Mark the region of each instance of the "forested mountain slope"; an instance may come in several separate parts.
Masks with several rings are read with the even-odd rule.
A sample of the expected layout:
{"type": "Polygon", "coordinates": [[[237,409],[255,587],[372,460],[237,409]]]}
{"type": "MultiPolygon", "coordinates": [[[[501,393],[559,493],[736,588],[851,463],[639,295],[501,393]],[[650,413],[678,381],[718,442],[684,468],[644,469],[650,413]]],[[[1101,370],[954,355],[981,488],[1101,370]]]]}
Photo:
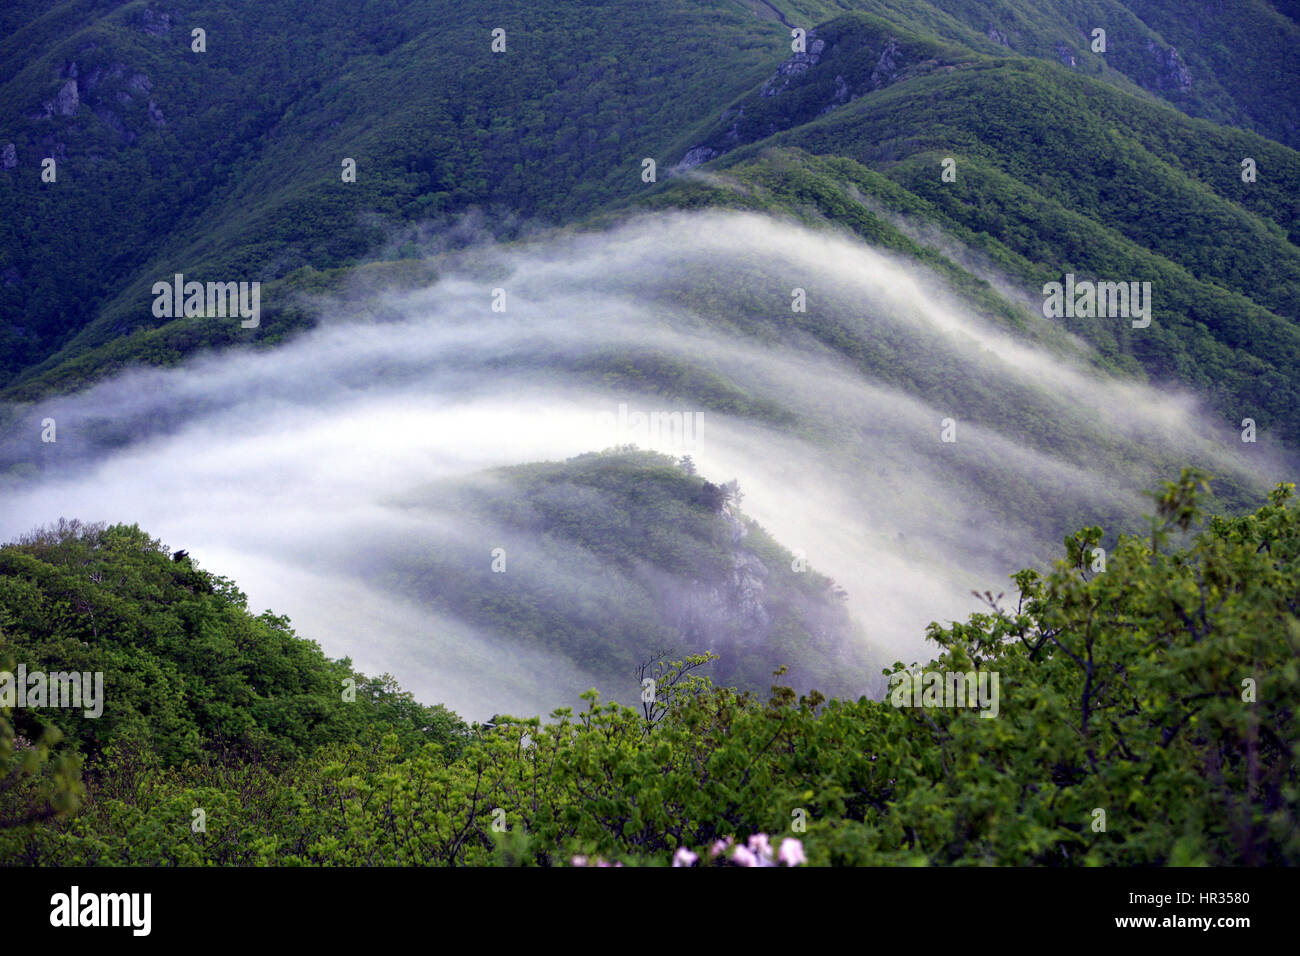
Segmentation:
{"type": "MultiPolygon", "coordinates": [[[[1255,513],[1201,523],[1202,478],[1189,472],[1160,490],[1149,534],[1123,539],[1106,574],[1090,573],[1088,556],[1100,529],[1081,529],[1053,571],[1017,574],[1019,601],[991,596],[989,611],[929,632],[938,654],[924,673],[994,672],[1001,678],[992,694],[956,707],[917,707],[897,688],[886,700],[801,697],[779,684],[760,697],[713,687],[699,676],[703,656],[649,668],[661,706],[560,708],[547,722],[503,716],[469,728],[441,709],[419,707],[387,683],[361,681],[351,704],[330,685],[349,668],[327,660],[272,616],[248,616],[233,585],[168,557],[166,548],[134,528],[62,529],[0,550],[0,644],[48,667],[75,659],[58,643],[82,648],[79,664],[104,667],[115,691],[103,720],[62,742],[56,732],[36,737],[0,703],[0,863],[83,865],[579,865],[599,859],[628,865],[709,864],[751,865],[734,844],[783,837],[814,865],[1294,865],[1300,861],[1295,759],[1300,528],[1291,487],[1279,487],[1255,513]],[[235,718],[245,721],[241,747],[186,760],[158,730],[170,724],[196,742],[228,737],[235,718]],[[178,610],[188,618],[190,648],[158,657],[159,639],[178,610]],[[96,628],[111,620],[132,624],[134,639],[116,642],[96,628]],[[1205,614],[1188,614],[1200,595],[1207,597],[1205,614]]],[[[66,714],[36,712],[60,725],[66,714]]]]}
{"type": "Polygon", "coordinates": [[[0,542],[0,755],[0,864],[404,865],[769,862],[777,835],[786,864],[1291,865],[1300,862],[1296,806],[1300,417],[1300,5],[1294,0],[573,0],[9,0],[0,11],[0,542]],[[163,310],[154,286],[174,279],[257,289],[248,325],[202,296],[163,310]],[[18,695],[13,669],[105,683],[82,709],[18,695]]]}
{"type": "MultiPolygon", "coordinates": [[[[359,6],[274,0],[264,4],[19,3],[7,14],[16,27],[0,47],[0,108],[6,120],[0,194],[10,238],[0,248],[0,357],[13,398],[64,390],[131,361],[171,361],[204,344],[278,340],[314,319],[293,297],[310,274],[265,289],[266,322],[256,330],[203,319],[180,320],[165,337],[123,338],[167,322],[151,312],[151,284],[174,275],[269,281],[365,260],[416,255],[447,217],[480,210],[475,227],[501,237],[618,208],[664,185],[680,162],[726,151],[724,165],[744,161],[742,146],[793,148],[857,163],[896,182],[920,200],[908,212],[947,241],[988,248],[1032,300],[1043,282],[1071,272],[1154,283],[1157,319],[1141,336],[1117,326],[1066,322],[1119,368],[1182,380],[1212,394],[1229,421],[1250,416],[1295,440],[1283,410],[1295,401],[1298,161],[1295,138],[1295,11],[1257,0],[1231,13],[1215,4],[1184,16],[1180,4],[917,2],[572,4],[536,17],[513,5],[368,2],[359,6]],[[773,10],[809,33],[798,55],[773,10]],[[937,163],[949,155],[960,163],[956,183],[940,182],[937,163]],[[40,160],[54,157],[59,181],[42,183],[40,160]],[[1240,163],[1249,156],[1259,168],[1256,182],[1242,183],[1240,163]],[[1094,26],[1107,29],[1107,52],[1091,52],[1094,26]],[[659,184],[642,181],[644,158],[656,159],[659,184]],[[342,161],[357,160],[356,182],[343,183],[342,161]],[[492,29],[506,30],[505,51],[492,52],[492,29]],[[191,50],[195,27],[206,30],[205,53],[191,50]],[[1192,122],[1160,101],[1216,123],[1192,122]]],[[[861,217],[852,207],[822,205],[818,213],[832,224],[853,227],[861,217]]],[[[772,207],[799,212],[808,200],[788,193],[771,197],[772,207]]]]}

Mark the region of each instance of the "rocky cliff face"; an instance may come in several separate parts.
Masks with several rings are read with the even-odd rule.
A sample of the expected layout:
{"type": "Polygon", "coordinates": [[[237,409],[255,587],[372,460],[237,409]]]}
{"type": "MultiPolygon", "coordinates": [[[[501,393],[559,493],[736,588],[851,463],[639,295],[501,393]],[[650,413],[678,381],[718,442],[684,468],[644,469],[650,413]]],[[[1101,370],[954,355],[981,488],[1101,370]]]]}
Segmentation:
{"type": "Polygon", "coordinates": [[[753,94],[720,117],[719,123],[703,142],[686,151],[676,167],[680,171],[718,157],[730,150],[803,123],[905,79],[953,65],[938,46],[903,39],[901,35],[872,20],[850,17],[807,31],[804,51],[793,52],[753,94]]]}
{"type": "Polygon", "coordinates": [[[674,622],[684,645],[727,655],[735,649],[741,634],[756,640],[767,639],[771,617],[765,605],[767,594],[766,581],[770,572],[759,557],[743,547],[742,542],[748,531],[744,523],[725,509],[723,514],[732,527],[732,565],[728,575],[720,580],[692,582],[682,599],[674,622]]]}
{"type": "Polygon", "coordinates": [[[1175,47],[1161,48],[1153,40],[1147,40],[1146,45],[1147,52],[1154,59],[1157,69],[1156,81],[1154,85],[1157,92],[1188,92],[1192,86],[1192,76],[1181,60],[1175,47]]]}
{"type": "Polygon", "coordinates": [[[75,114],[80,104],[80,100],[76,79],[68,79],[59,90],[54,102],[54,112],[61,116],[70,116],[75,114]]]}
{"type": "MultiPolygon", "coordinates": [[[[166,126],[165,114],[152,97],[153,82],[146,73],[131,70],[125,63],[117,62],[96,66],[87,73],[82,70],[78,59],[72,59],[57,74],[57,90],[52,98],[46,100],[27,118],[50,123],[51,132],[40,144],[47,154],[59,155],[61,148],[53,137],[62,124],[76,120],[83,106],[87,107],[96,119],[127,144],[133,143],[148,123],[156,127],[166,126]]],[[[79,51],[79,58],[94,50],[94,44],[88,44],[79,51]]]]}
{"type": "MultiPolygon", "coordinates": [[[[748,686],[763,686],[772,671],[772,661],[790,666],[788,677],[793,683],[826,691],[835,681],[826,677],[826,664],[861,642],[829,581],[825,593],[806,593],[790,585],[796,574],[791,566],[766,562],[757,550],[747,546],[748,526],[726,507],[721,514],[731,528],[729,568],[713,580],[694,580],[684,590],[667,597],[678,647],[719,654],[721,672],[738,677],[748,686]],[[788,646],[788,657],[779,649],[788,646]]],[[[852,662],[845,670],[846,684],[836,687],[838,693],[861,694],[869,681],[863,659],[848,651],[852,662]]]]}
{"type": "Polygon", "coordinates": [[[766,82],[760,90],[760,96],[773,96],[783,91],[789,87],[791,79],[804,73],[820,62],[822,53],[826,45],[824,40],[816,36],[816,30],[811,30],[806,37],[807,47],[806,52],[796,52],[786,61],[779,66],[775,75],[766,82]]]}

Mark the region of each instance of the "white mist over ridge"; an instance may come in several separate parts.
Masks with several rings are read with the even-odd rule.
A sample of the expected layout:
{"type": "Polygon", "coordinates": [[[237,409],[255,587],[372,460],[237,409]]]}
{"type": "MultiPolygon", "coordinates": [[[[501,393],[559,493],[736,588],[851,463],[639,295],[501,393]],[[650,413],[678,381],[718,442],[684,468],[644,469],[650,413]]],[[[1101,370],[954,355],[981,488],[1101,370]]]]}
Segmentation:
{"type": "MultiPolygon", "coordinates": [[[[86,391],[25,408],[20,434],[0,437],[0,466],[30,460],[42,470],[0,500],[0,540],[65,517],[137,524],[247,591],[252,609],[273,608],[333,656],[348,655],[365,672],[391,672],[423,702],[443,702],[476,720],[499,712],[544,713],[597,683],[577,661],[484,632],[410,600],[357,561],[385,562],[383,549],[464,544],[465,524],[451,502],[425,501],[418,513],[402,502],[437,480],[485,481],[484,468],[569,457],[626,442],[694,459],[703,477],[740,480],[745,512],[849,591],[851,611],[873,640],[902,660],[927,659],[923,628],[976,610],[970,590],[1007,590],[1007,576],[1037,555],[1053,554],[1081,516],[1136,515],[1145,508],[1140,490],[1175,475],[1160,469],[1177,460],[1263,486],[1282,475],[1278,459],[1211,424],[1188,396],[1110,380],[980,322],[926,273],[844,237],[753,214],[707,212],[638,218],[601,233],[571,234],[449,258],[445,276],[429,288],[333,303],[321,327],[271,351],[226,351],[172,369],[129,372],[86,391]],[[615,373],[644,359],[697,373],[751,403],[747,415],[722,411],[705,392],[653,396],[615,373]],[[672,435],[625,435],[610,427],[621,402],[638,412],[702,414],[698,439],[689,445],[672,435]],[[40,445],[40,420],[57,419],[58,443],[40,445]],[[806,290],[808,314],[790,312],[795,287],[806,290]],[[945,418],[956,420],[956,443],[939,441],[945,418]],[[496,288],[506,290],[506,312],[490,310],[496,288]]],[[[497,538],[472,541],[487,562],[497,538]]]]}

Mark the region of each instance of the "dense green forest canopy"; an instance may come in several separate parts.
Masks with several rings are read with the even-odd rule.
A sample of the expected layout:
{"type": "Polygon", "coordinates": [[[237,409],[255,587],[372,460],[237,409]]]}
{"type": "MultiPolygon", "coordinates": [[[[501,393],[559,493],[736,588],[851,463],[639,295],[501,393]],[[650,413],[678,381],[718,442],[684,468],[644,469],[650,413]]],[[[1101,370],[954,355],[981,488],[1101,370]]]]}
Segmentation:
{"type": "MultiPolygon", "coordinates": [[[[178,367],[212,351],[261,356],[316,328],[388,321],[389,295],[435,288],[462,267],[639,223],[679,223],[702,210],[740,210],[860,241],[939,281],[973,317],[1104,381],[1201,398],[1217,420],[1203,445],[1129,445],[1065,390],[1005,381],[991,346],[957,358],[944,336],[825,285],[810,313],[771,304],[792,283],[760,249],[647,273],[641,301],[741,349],[791,353],[796,342],[884,394],[963,410],[963,424],[1081,475],[1099,460],[1122,473],[1085,507],[1050,481],[1007,464],[1009,445],[971,443],[937,467],[963,474],[970,497],[920,506],[955,535],[1021,522],[1043,542],[1080,523],[1055,566],[1018,551],[1013,595],[985,593],[986,611],[928,630],[933,660],[890,662],[855,629],[836,584],[818,572],[789,574],[796,555],[741,512],[739,485],[708,482],[687,460],[624,448],[436,481],[392,504],[414,522],[453,510],[473,545],[392,537],[358,543],[362,579],[572,664],[627,690],[539,716],[499,714],[481,725],[330,656],[274,612],[253,613],[238,585],[132,524],[63,521],[0,547],[0,864],[429,865],[721,862],[738,846],[792,839],[810,864],[1287,865],[1299,864],[1300,516],[1290,483],[1262,498],[1243,424],[1297,452],[1300,439],[1300,5],[1294,0],[1186,4],[1185,0],[695,0],[449,3],[444,0],[8,0],[0,19],[0,495],[69,467],[62,446],[30,439],[41,409],[138,366],[178,367]],[[1151,283],[1151,324],[1042,315],[1042,289],[1065,278],[1151,283]],[[152,284],[180,273],[193,280],[262,282],[260,323],[154,313],[152,284]],[[8,696],[21,673],[103,675],[102,714],[8,696]],[[1149,530],[1136,534],[1119,494],[1183,471],[1156,492],[1149,530]],[[1226,429],[1231,439],[1212,503],[1194,460],[1226,429]],[[493,575],[480,544],[511,535],[511,575],[493,575]],[[965,675],[995,698],[951,702],[965,675]]],[[[815,419],[706,356],[614,340],[596,350],[537,350],[513,368],[542,383],[628,389],[851,450],[854,474],[892,477],[885,442],[845,441],[847,417],[815,419]]],[[[154,434],[109,407],[82,449],[86,456],[154,434]]],[[[610,318],[594,305],[571,318],[580,331],[610,318]]],[[[156,417],[160,435],[185,418],[175,407],[156,417]]]]}
{"type": "Polygon", "coordinates": [[[704,676],[711,655],[651,661],[628,680],[657,679],[656,701],[633,709],[589,695],[586,709],[559,708],[545,720],[504,716],[469,728],[442,708],[419,705],[385,679],[370,681],[327,659],[273,615],[252,616],[233,584],[174,557],[137,528],[64,526],[0,548],[0,653],[35,666],[103,667],[110,696],[102,721],[0,706],[0,861],[11,863],[564,865],[588,857],[634,865],[666,865],[680,847],[698,854],[701,865],[729,858],[705,852],[719,840],[797,838],[812,864],[1299,864],[1296,702],[1300,695],[1300,511],[1288,484],[1252,514],[1205,518],[1205,476],[1189,472],[1158,491],[1149,533],[1123,537],[1102,572],[1094,570],[1099,527],[1073,534],[1054,570],[1015,574],[1016,596],[987,594],[988,610],[928,634],[939,652],[926,666],[891,666],[891,684],[907,673],[997,675],[996,718],[962,700],[898,707],[894,698],[831,699],[775,685],[769,697],[725,689],[704,676]],[[357,680],[355,701],[344,704],[338,685],[357,680]]]}
{"type": "Polygon", "coordinates": [[[935,267],[983,311],[1014,317],[1044,284],[1068,274],[1153,283],[1156,321],[1146,330],[1076,319],[1063,325],[1092,344],[1111,371],[1194,386],[1235,427],[1245,416],[1294,444],[1294,408],[1300,383],[1297,116],[1294,7],[1264,0],[1187,11],[1179,2],[888,1],[581,3],[541,11],[492,1],[467,11],[440,2],[258,3],[211,0],[180,12],[153,4],[24,0],[4,13],[12,28],[0,46],[1,148],[14,147],[0,175],[0,396],[24,401],[70,390],[134,364],[174,364],[198,350],[253,343],[270,347],[321,318],[301,295],[370,260],[404,261],[476,236],[509,240],[555,224],[597,225],[635,205],[748,205],[858,232],[935,267]],[[150,311],[152,283],[178,272],[200,279],[264,281],[265,319],[256,330],[207,316],[165,320],[150,311]],[[999,292],[961,250],[975,250],[1023,294],[999,292]],[[798,53],[777,14],[806,32],[807,52],[798,53]],[[41,158],[58,161],[58,183],[40,181],[41,158]],[[191,30],[206,23],[207,51],[193,53],[191,30]],[[956,160],[956,181],[939,179],[942,159],[956,160]],[[492,53],[491,29],[506,30],[506,50],[492,53]],[[359,164],[354,184],[339,175],[345,157],[359,164]],[[644,159],[657,161],[656,181],[642,179],[644,159]],[[1106,51],[1094,50],[1096,28],[1106,29],[1106,51]],[[1259,175],[1242,181],[1247,157],[1259,175]]]}

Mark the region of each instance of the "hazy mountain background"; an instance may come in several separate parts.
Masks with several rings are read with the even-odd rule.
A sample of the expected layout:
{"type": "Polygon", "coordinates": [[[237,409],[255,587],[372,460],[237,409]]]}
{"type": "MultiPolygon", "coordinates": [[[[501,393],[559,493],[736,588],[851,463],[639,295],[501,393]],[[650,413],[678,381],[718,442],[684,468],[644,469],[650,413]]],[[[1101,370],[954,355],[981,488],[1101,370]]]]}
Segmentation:
{"type": "Polygon", "coordinates": [[[1048,562],[1080,525],[1139,531],[1147,488],[1193,463],[1213,471],[1226,508],[1238,508],[1293,472],[1300,433],[1300,174],[1297,4],[1280,2],[683,2],[530,4],[406,2],[114,3],[17,1],[0,16],[0,538],[61,518],[134,522],[240,586],[326,648],[476,719],[509,709],[542,713],[590,686],[631,701],[635,665],[661,647],[719,652],[718,677],[761,689],[774,666],[791,664],[793,683],[851,697],[879,692],[882,665],[921,658],[925,623],[962,617],[1021,565],[1048,562]],[[155,318],[150,287],[178,272],[198,281],[262,281],[261,326],[218,317],[155,318]],[[1042,288],[1065,277],[1152,283],[1153,321],[1042,317],[1042,288]],[[621,408],[702,422],[691,437],[608,427],[621,408]],[[791,28],[806,30],[805,53],[792,51],[791,28]],[[1248,417],[1259,441],[1240,441],[1248,417]]]}

